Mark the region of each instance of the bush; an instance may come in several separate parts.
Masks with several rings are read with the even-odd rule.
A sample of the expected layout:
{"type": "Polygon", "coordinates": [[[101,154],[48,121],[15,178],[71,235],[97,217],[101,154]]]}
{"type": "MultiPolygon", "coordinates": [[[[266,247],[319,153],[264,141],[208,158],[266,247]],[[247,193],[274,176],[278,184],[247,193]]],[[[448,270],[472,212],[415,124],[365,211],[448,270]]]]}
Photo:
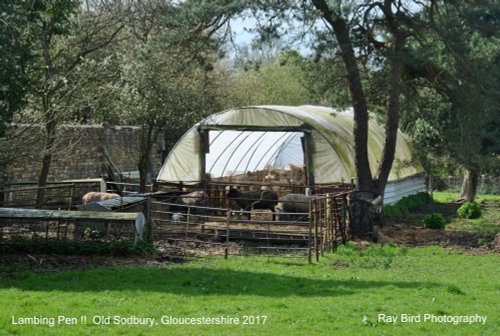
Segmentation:
{"type": "Polygon", "coordinates": [[[427,192],[423,192],[413,195],[407,196],[403,198],[395,204],[389,205],[384,206],[384,215],[388,218],[401,217],[406,215],[413,209],[420,206],[428,204],[430,200],[430,196],[427,192]]]}
{"type": "Polygon", "coordinates": [[[424,225],[426,228],[437,229],[444,229],[445,225],[446,225],[446,221],[442,214],[438,213],[434,213],[425,216],[422,221],[424,225]]]}
{"type": "Polygon", "coordinates": [[[473,202],[473,203],[469,202],[465,202],[457,211],[458,217],[463,218],[473,219],[478,218],[481,216],[481,209],[479,205],[477,203],[473,202]]]}

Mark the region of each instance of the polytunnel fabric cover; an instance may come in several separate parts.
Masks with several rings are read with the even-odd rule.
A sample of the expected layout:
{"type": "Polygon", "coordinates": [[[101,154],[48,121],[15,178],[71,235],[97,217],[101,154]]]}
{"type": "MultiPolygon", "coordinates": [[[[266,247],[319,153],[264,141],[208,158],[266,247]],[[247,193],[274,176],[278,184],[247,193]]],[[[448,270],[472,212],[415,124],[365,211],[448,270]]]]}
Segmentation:
{"type": "Polygon", "coordinates": [[[301,142],[302,132],[264,131],[239,131],[231,130],[217,131],[211,130],[209,134],[210,151],[206,155],[206,167],[205,171],[215,178],[234,175],[243,174],[249,171],[263,171],[269,166],[284,169],[289,169],[290,164],[297,166],[303,166],[304,157],[301,142]]]}
{"type": "MultiPolygon", "coordinates": [[[[194,183],[199,182],[202,175],[201,145],[199,128],[203,128],[211,130],[251,130],[255,131],[272,130],[291,130],[310,129],[312,142],[312,160],[314,180],[316,184],[325,184],[343,182],[349,182],[355,175],[354,158],[353,113],[352,109],[341,111],[326,107],[310,106],[252,106],[224,111],[208,117],[188,130],[172,149],[160,171],[157,180],[164,182],[173,182],[194,183]]],[[[420,173],[422,168],[409,164],[412,159],[412,152],[402,132],[398,131],[397,142],[394,162],[389,178],[390,182],[420,173]]],[[[368,151],[372,174],[376,172],[382,152],[384,141],[384,129],[371,118],[369,122],[368,151]]],[[[210,167],[206,164],[207,173],[210,167]]],[[[227,146],[228,144],[220,143],[220,145],[227,146]]],[[[236,146],[232,151],[238,151],[236,146]]]]}

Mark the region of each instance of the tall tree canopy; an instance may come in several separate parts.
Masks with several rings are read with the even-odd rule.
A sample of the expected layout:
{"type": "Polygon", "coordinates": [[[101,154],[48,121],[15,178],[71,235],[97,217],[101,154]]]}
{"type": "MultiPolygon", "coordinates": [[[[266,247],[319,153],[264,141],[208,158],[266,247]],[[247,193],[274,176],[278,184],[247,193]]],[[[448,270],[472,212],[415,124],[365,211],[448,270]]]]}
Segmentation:
{"type": "Polygon", "coordinates": [[[424,152],[447,156],[467,170],[466,180],[464,184],[463,195],[469,201],[473,201],[476,190],[479,172],[499,165],[499,148],[500,96],[499,92],[500,54],[498,15],[499,10],[493,1],[484,1],[477,3],[466,1],[434,2],[422,11],[422,20],[414,23],[419,26],[418,36],[410,47],[405,67],[410,89],[408,100],[410,111],[412,105],[420,108],[408,118],[408,124],[415,125],[415,129],[419,134],[415,137],[417,148],[421,148],[424,152]]]}

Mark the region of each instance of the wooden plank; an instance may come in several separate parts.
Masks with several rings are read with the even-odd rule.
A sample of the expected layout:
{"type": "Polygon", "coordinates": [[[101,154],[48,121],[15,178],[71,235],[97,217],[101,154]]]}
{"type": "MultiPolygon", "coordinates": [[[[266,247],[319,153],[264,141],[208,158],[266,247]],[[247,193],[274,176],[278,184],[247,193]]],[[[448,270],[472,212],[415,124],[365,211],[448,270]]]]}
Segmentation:
{"type": "Polygon", "coordinates": [[[108,212],[73,211],[61,210],[50,210],[32,209],[10,208],[0,208],[0,218],[10,219],[19,218],[40,219],[44,220],[51,219],[78,219],[114,221],[124,221],[122,220],[135,221],[140,213],[130,213],[108,212]]]}

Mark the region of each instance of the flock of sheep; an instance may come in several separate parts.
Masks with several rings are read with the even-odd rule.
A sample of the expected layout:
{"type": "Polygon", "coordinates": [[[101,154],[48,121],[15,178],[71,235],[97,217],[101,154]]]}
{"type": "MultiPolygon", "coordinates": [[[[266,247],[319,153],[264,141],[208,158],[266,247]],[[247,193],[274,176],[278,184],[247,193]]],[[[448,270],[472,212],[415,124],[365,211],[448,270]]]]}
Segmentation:
{"type": "MultiPolygon", "coordinates": [[[[265,210],[269,210],[273,213],[272,220],[276,220],[276,213],[280,214],[280,218],[285,218],[281,214],[309,213],[309,202],[316,197],[299,194],[288,194],[280,198],[276,192],[271,190],[242,192],[234,188],[230,188],[226,194],[227,199],[234,201],[241,210],[249,211],[245,214],[250,220],[250,211],[257,209],[265,210]]],[[[172,196],[171,201],[179,206],[172,209],[175,212],[182,212],[187,206],[206,206],[208,203],[208,195],[203,191],[195,191],[190,193],[182,192],[174,192],[170,194],[172,196]]],[[[117,198],[121,196],[113,193],[95,192],[90,192],[83,196],[83,204],[117,198]]],[[[172,218],[172,221],[176,222],[176,214],[180,219],[182,215],[175,213],[172,218]]]]}

